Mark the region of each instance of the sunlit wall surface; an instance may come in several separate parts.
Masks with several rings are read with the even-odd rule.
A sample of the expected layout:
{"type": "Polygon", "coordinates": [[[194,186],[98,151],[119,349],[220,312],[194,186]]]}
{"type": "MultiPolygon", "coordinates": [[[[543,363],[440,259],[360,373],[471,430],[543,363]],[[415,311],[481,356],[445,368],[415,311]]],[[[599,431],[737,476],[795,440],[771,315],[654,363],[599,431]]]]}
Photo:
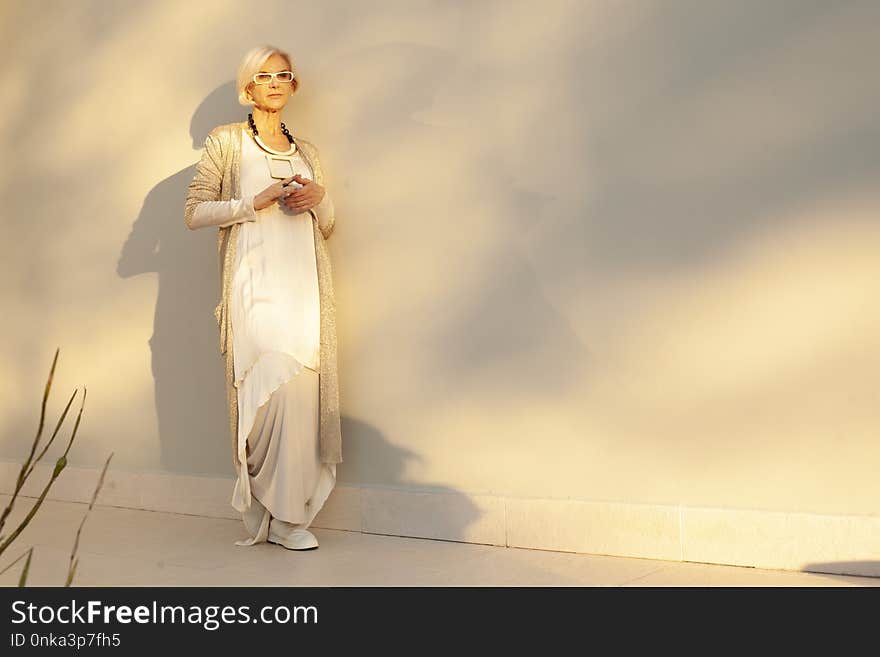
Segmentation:
{"type": "Polygon", "coordinates": [[[98,467],[112,449],[116,470],[232,476],[217,330],[212,311],[219,295],[215,230],[186,231],[182,201],[207,131],[221,123],[246,119],[232,86],[238,59],[254,44],[272,43],[292,51],[303,82],[284,114],[290,130],[319,145],[338,216],[330,247],[336,286],[344,444],[339,483],[519,496],[872,514],[880,508],[880,91],[876,72],[880,2],[617,0],[565,2],[169,2],[4,0],[0,5],[2,107],[0,181],[4,230],[0,459],[24,457],[37,423],[40,397],[54,350],[62,348],[49,417],[55,419],[75,387],[88,386],[87,410],[70,461],[98,467]]]}

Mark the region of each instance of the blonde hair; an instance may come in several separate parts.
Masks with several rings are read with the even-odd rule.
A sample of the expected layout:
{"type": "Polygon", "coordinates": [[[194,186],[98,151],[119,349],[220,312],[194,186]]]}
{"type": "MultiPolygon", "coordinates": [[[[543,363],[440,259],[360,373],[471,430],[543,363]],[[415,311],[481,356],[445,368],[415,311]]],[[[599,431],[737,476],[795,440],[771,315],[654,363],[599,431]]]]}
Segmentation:
{"type": "Polygon", "coordinates": [[[245,106],[253,104],[247,97],[247,86],[253,82],[253,76],[258,72],[267,59],[276,54],[280,55],[287,61],[289,69],[293,72],[293,77],[291,93],[295,92],[299,86],[299,76],[293,65],[293,61],[288,53],[276,47],[269,45],[262,45],[253,48],[245,54],[238,68],[237,79],[238,102],[245,106]]]}

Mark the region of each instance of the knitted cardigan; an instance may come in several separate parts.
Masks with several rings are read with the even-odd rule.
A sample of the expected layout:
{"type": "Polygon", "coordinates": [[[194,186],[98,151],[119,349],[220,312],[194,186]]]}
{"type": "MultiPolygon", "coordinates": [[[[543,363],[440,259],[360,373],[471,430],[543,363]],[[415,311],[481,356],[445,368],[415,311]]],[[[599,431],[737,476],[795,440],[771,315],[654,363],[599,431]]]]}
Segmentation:
{"type": "MultiPolygon", "coordinates": [[[[341,463],[341,427],[337,373],[337,349],[334,298],[330,258],[324,242],[331,236],[335,222],[335,213],[322,217],[313,210],[309,210],[312,217],[320,302],[320,343],[319,360],[320,458],[323,463],[341,463]]],[[[193,230],[193,215],[198,204],[205,201],[228,201],[241,198],[240,165],[242,128],[249,129],[247,121],[219,125],[211,131],[205,141],[205,148],[187,192],[184,210],[185,225],[193,230]]],[[[229,302],[240,222],[218,227],[218,253],[221,285],[219,302],[214,311],[219,329],[221,354],[225,354],[226,398],[234,468],[239,473],[241,465],[238,456],[238,410],[237,389],[234,385],[233,344],[229,302]]],[[[317,149],[313,144],[301,138],[294,137],[294,143],[313,173],[312,180],[323,186],[324,180],[317,149]]]]}

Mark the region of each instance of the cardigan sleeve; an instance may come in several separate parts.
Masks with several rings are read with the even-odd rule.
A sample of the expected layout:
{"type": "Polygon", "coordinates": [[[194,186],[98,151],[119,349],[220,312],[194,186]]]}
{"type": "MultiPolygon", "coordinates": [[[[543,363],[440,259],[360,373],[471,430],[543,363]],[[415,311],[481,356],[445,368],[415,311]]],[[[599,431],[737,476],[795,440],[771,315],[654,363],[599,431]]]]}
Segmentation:
{"type": "Polygon", "coordinates": [[[317,148],[310,142],[307,143],[310,148],[312,161],[314,165],[316,178],[320,178],[325,189],[325,195],[320,203],[308,211],[315,217],[319,228],[325,240],[329,238],[333,231],[335,224],[335,209],[329,193],[326,188],[326,182],[321,165],[317,148]]]}
{"type": "Polygon", "coordinates": [[[186,226],[191,230],[211,226],[222,227],[245,221],[256,221],[257,217],[253,206],[254,197],[224,201],[219,200],[221,187],[223,158],[220,139],[216,127],[206,138],[202,155],[196,166],[196,172],[188,187],[184,209],[184,218],[186,226]]]}
{"type": "Polygon", "coordinates": [[[331,196],[325,189],[325,194],[321,201],[313,209],[319,227],[326,240],[329,237],[332,231],[335,220],[335,210],[331,196]]]}

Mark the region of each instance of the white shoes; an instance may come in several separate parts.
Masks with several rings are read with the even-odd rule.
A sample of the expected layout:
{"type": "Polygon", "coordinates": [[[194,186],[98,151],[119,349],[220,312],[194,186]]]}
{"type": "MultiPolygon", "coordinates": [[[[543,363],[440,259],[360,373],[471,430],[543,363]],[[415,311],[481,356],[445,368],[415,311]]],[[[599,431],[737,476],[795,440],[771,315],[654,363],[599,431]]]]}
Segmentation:
{"type": "Polygon", "coordinates": [[[274,527],[270,524],[269,534],[267,540],[269,542],[278,544],[292,550],[309,550],[316,549],[319,545],[317,539],[311,532],[306,529],[297,528],[284,533],[284,535],[280,535],[274,531],[274,527]]]}
{"type": "Polygon", "coordinates": [[[243,514],[243,520],[248,532],[252,538],[242,541],[237,541],[236,545],[252,545],[263,540],[280,545],[292,550],[309,550],[316,549],[319,545],[315,536],[306,529],[294,527],[290,523],[271,517],[267,509],[254,497],[248,510],[243,514]]]}

